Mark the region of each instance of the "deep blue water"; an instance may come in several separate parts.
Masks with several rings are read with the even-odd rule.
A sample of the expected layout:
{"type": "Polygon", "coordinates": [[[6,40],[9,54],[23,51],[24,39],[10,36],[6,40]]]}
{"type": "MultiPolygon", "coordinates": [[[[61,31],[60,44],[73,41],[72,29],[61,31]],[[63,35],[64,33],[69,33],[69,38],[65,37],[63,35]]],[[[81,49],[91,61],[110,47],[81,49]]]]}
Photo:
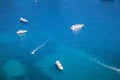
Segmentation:
{"type": "Polygon", "coordinates": [[[0,0],[0,80],[89,80],[120,80],[120,0],[91,0],[93,1],[87,0],[40,0],[36,3],[32,0],[0,0]],[[84,27],[77,33],[73,33],[69,28],[74,24],[84,24],[84,27]],[[60,60],[64,67],[64,71],[60,71],[56,68],[55,63],[56,60],[60,60]],[[21,29],[29,30],[26,34],[22,35],[17,35],[16,32],[21,29]],[[19,17],[24,17],[29,20],[29,23],[23,23],[19,22],[19,17]],[[41,44],[43,44],[46,46],[41,47],[36,51],[34,55],[30,53],[41,44]]]}

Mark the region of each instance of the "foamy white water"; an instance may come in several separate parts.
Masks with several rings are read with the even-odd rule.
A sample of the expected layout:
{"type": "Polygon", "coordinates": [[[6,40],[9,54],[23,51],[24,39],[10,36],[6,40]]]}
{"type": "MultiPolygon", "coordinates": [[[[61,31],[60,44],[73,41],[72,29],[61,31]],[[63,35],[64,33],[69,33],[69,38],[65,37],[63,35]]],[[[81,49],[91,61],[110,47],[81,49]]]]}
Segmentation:
{"type": "Polygon", "coordinates": [[[36,52],[37,51],[41,48],[45,46],[46,45],[46,41],[44,42],[34,49],[31,53],[31,54],[35,54],[36,52]]]}

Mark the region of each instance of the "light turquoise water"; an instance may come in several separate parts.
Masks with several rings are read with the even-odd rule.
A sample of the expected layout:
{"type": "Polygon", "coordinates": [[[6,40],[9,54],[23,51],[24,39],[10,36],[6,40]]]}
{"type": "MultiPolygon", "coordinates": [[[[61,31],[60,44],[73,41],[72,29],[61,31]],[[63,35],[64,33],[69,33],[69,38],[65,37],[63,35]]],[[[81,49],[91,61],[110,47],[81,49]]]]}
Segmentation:
{"type": "Polygon", "coordinates": [[[120,35],[120,31],[119,33],[120,27],[120,1],[116,0],[104,1],[106,0],[96,0],[92,1],[86,0],[38,0],[38,3],[34,3],[34,0],[23,0],[19,1],[15,0],[11,1],[5,0],[0,0],[0,80],[89,80],[120,80],[120,35]],[[81,30],[81,31],[77,33],[73,33],[69,28],[74,24],[78,24],[81,23],[85,25],[81,30]],[[64,67],[64,71],[59,71],[55,65],[55,60],[60,60],[60,61],[64,67]],[[25,29],[29,31],[25,35],[18,36],[15,32],[21,29],[25,29]],[[25,24],[18,21],[21,16],[29,20],[29,23],[25,24]],[[36,51],[34,55],[31,54],[32,51],[36,51]]]}

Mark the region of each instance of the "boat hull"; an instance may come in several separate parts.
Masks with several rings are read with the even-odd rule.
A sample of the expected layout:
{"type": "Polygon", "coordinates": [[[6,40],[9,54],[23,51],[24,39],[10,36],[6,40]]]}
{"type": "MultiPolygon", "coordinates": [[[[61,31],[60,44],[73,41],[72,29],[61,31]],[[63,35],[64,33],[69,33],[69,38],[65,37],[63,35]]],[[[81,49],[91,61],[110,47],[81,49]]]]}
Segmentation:
{"type": "Polygon", "coordinates": [[[64,69],[61,63],[59,63],[61,62],[57,60],[55,63],[57,67],[59,70],[63,70],[64,69]]]}

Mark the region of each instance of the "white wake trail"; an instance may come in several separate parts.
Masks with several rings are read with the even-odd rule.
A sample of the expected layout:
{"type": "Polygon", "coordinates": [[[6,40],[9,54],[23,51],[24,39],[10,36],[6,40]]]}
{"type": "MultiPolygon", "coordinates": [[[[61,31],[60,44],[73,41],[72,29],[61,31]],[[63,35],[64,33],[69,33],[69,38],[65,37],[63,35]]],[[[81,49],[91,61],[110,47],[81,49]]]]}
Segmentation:
{"type": "Polygon", "coordinates": [[[87,58],[93,61],[102,66],[108,69],[110,69],[114,71],[119,73],[120,75],[120,69],[113,66],[107,65],[103,63],[96,59],[92,58],[87,58]]]}
{"type": "Polygon", "coordinates": [[[98,64],[106,68],[110,69],[119,73],[120,73],[120,69],[112,66],[110,66],[100,62],[101,61],[96,61],[98,64]]]}
{"type": "Polygon", "coordinates": [[[36,52],[37,51],[41,48],[45,46],[46,44],[46,42],[44,42],[41,44],[32,51],[31,54],[35,54],[36,52]]]}

